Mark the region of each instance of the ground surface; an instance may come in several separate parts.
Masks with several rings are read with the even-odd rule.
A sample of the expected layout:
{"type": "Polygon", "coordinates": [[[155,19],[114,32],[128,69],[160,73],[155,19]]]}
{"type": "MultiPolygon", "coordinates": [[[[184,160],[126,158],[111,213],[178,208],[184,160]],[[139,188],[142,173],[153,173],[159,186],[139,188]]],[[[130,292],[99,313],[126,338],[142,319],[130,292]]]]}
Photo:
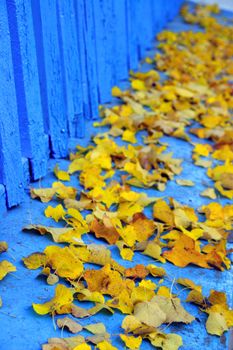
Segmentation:
{"type": "MultiPolygon", "coordinates": [[[[3,302],[3,306],[0,310],[0,350],[39,350],[49,337],[69,335],[65,331],[55,330],[54,325],[50,316],[38,316],[32,309],[32,302],[41,303],[51,298],[54,293],[54,286],[48,286],[38,275],[38,270],[33,271],[25,269],[21,259],[35,251],[41,251],[48,245],[53,243],[48,237],[35,234],[22,232],[22,227],[29,223],[48,224],[48,220],[43,215],[44,208],[48,205],[35,200],[30,199],[29,195],[25,195],[25,201],[21,206],[11,210],[1,218],[0,228],[1,238],[7,241],[9,245],[9,251],[3,256],[17,266],[17,273],[10,274],[0,283],[0,292],[3,302]]],[[[212,201],[199,195],[210,181],[206,174],[206,169],[193,165],[191,158],[192,146],[184,141],[164,136],[163,141],[168,143],[170,148],[174,152],[174,157],[183,158],[183,171],[179,178],[189,179],[195,181],[195,187],[180,187],[173,181],[169,182],[164,193],[153,190],[146,191],[149,196],[173,196],[180,202],[196,208],[212,201]]],[[[198,312],[198,308],[187,304],[185,308],[198,318],[189,326],[175,326],[169,327],[169,331],[182,335],[184,344],[182,348],[187,350],[206,349],[216,350],[228,348],[229,340],[229,335],[218,337],[208,335],[205,329],[204,314],[198,312]]],[[[221,272],[214,270],[206,270],[196,267],[180,268],[166,262],[166,269],[171,280],[182,276],[190,278],[198,284],[203,285],[203,290],[206,296],[211,289],[227,292],[229,306],[233,301],[233,279],[232,270],[221,272]]],[[[108,332],[112,334],[113,345],[122,350],[122,344],[114,334],[119,334],[119,326],[124,316],[117,310],[113,316],[100,313],[92,317],[91,322],[104,322],[108,332]]],[[[127,267],[141,262],[142,255],[136,253],[132,263],[122,260],[116,247],[112,247],[112,257],[127,267]]],[[[55,180],[52,170],[56,162],[51,159],[49,173],[42,181],[32,185],[38,187],[47,187],[55,180]]],[[[186,29],[186,26],[178,16],[167,28],[177,31],[186,29]]],[[[81,144],[87,144],[90,136],[97,132],[89,122],[86,132],[86,138],[82,140],[81,144]]],[[[221,197],[217,199],[221,205],[231,202],[221,197]]],[[[62,160],[58,162],[62,168],[66,168],[68,161],[62,160]]],[[[144,263],[154,263],[153,259],[143,256],[144,263]]],[[[152,345],[146,342],[142,349],[151,349],[152,345]]],[[[71,147],[80,142],[80,140],[71,140],[71,147]]],[[[88,236],[88,243],[95,242],[94,237],[88,236]]],[[[77,179],[73,175],[72,182],[78,187],[77,179]]],[[[230,17],[232,14],[225,12],[225,16],[230,17]]],[[[151,207],[146,212],[151,214],[151,207]]],[[[84,320],[81,324],[90,323],[84,320]]],[[[186,291],[182,291],[183,295],[185,297],[186,291]]],[[[198,139],[193,137],[194,142],[198,139]]]]}

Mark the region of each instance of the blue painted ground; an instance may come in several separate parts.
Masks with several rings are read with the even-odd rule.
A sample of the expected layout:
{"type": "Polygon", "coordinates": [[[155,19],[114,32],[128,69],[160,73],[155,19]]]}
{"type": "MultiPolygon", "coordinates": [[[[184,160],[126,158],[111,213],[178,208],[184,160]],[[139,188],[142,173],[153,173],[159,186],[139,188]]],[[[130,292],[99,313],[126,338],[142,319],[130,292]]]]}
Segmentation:
{"type": "MultiPolygon", "coordinates": [[[[6,240],[9,244],[9,251],[2,256],[17,266],[17,272],[9,275],[0,283],[0,292],[3,302],[3,306],[0,310],[0,350],[41,350],[41,344],[45,343],[49,337],[69,336],[65,331],[55,330],[51,316],[40,316],[35,314],[31,306],[32,302],[41,303],[47,301],[53,296],[55,286],[48,286],[41,277],[38,278],[39,270],[32,271],[25,268],[21,259],[35,251],[42,251],[47,245],[54,244],[49,237],[21,231],[22,227],[31,223],[46,224],[55,224],[44,217],[43,212],[47,205],[35,200],[30,199],[29,195],[25,194],[24,202],[21,206],[11,210],[6,214],[2,216],[0,226],[1,240],[6,240]]],[[[206,169],[193,165],[191,158],[192,146],[184,141],[164,136],[163,141],[169,144],[169,149],[173,151],[175,158],[184,158],[183,171],[179,178],[190,179],[195,182],[195,187],[180,187],[173,181],[169,182],[165,192],[161,193],[155,190],[146,191],[149,196],[171,196],[181,202],[196,208],[211,201],[198,195],[212,182],[206,175],[206,169]]],[[[173,279],[181,276],[191,278],[195,283],[203,286],[205,296],[212,289],[227,292],[228,302],[232,307],[233,297],[233,279],[232,270],[221,272],[214,270],[207,270],[192,266],[183,269],[166,262],[165,268],[168,274],[166,285],[170,286],[173,279]]],[[[228,348],[229,334],[221,338],[208,335],[205,329],[205,315],[199,311],[197,307],[188,304],[184,307],[198,319],[190,325],[164,327],[166,331],[179,333],[183,338],[183,349],[192,350],[200,349],[219,350],[228,348]]],[[[108,331],[112,336],[112,343],[119,349],[124,349],[123,344],[116,335],[120,333],[120,325],[124,316],[117,310],[113,316],[101,313],[87,320],[81,320],[81,324],[97,322],[104,322],[108,331]]],[[[136,253],[132,263],[122,260],[116,247],[112,247],[112,255],[117,261],[126,266],[132,266],[143,261],[144,264],[154,263],[154,259],[136,253]]],[[[46,178],[32,185],[36,187],[43,187],[50,186],[56,180],[52,172],[55,163],[52,159],[49,164],[50,168],[46,178]]],[[[82,140],[70,140],[71,149],[78,143],[84,145],[88,144],[91,135],[104,129],[94,129],[89,122],[86,129],[86,137],[82,140]]],[[[178,16],[168,27],[172,30],[185,30],[187,27],[178,16]]],[[[184,300],[187,292],[174,286],[174,292],[179,294],[180,298],[184,300]]],[[[68,161],[62,160],[58,162],[62,168],[67,169],[68,161]]],[[[231,202],[220,197],[216,200],[223,205],[231,202]]],[[[72,176],[72,184],[81,189],[75,176],[72,176]]],[[[141,349],[152,349],[150,343],[145,342],[141,349]]],[[[86,243],[95,242],[95,238],[89,234],[86,243]]],[[[192,137],[193,141],[201,143],[199,139],[192,137]]],[[[151,215],[152,209],[148,208],[146,213],[151,215]]],[[[232,15],[226,12],[224,16],[229,17],[232,15]]]]}

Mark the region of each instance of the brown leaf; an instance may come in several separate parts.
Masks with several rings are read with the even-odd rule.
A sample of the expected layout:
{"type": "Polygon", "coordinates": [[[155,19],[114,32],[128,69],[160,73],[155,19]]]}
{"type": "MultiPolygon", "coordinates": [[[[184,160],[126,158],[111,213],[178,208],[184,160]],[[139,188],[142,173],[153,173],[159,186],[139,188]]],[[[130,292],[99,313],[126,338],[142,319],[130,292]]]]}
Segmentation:
{"type": "Polygon", "coordinates": [[[80,332],[83,328],[83,327],[72,319],[68,317],[63,317],[65,318],[61,318],[57,319],[57,326],[60,328],[64,328],[64,327],[68,328],[68,330],[72,333],[76,333],[80,332]]]}

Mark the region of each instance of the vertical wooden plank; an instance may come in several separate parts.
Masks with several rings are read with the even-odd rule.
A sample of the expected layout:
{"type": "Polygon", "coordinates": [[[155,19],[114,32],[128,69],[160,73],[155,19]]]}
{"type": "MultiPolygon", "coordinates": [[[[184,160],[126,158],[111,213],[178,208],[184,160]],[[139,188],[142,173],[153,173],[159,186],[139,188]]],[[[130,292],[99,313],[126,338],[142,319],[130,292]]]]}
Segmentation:
{"type": "Polygon", "coordinates": [[[98,116],[98,89],[97,76],[96,53],[95,30],[94,24],[93,1],[95,0],[91,0],[87,1],[84,1],[84,40],[86,52],[86,56],[87,78],[88,82],[89,102],[91,106],[91,113],[90,118],[95,120],[98,116]]]}
{"type": "Polygon", "coordinates": [[[21,155],[19,131],[17,116],[17,109],[15,89],[13,74],[13,69],[8,21],[6,4],[5,1],[0,1],[0,14],[1,12],[0,21],[0,58],[1,74],[0,97],[0,176],[0,183],[4,185],[6,189],[6,193],[7,203],[9,207],[16,205],[21,201],[23,193],[23,184],[22,186],[23,173],[21,159],[21,155]]]}
{"type": "Polygon", "coordinates": [[[96,51],[97,69],[98,87],[99,103],[105,103],[111,101],[111,89],[113,85],[113,74],[114,66],[112,61],[113,49],[113,21],[112,17],[111,8],[112,1],[106,0],[93,0],[94,20],[96,51]]]}
{"type": "Polygon", "coordinates": [[[40,178],[45,175],[47,170],[48,148],[48,138],[44,133],[43,118],[41,104],[36,55],[35,42],[33,32],[33,28],[31,6],[30,0],[8,0],[7,7],[11,41],[11,47],[14,70],[14,74],[16,91],[19,125],[22,155],[29,159],[32,179],[35,180],[40,178]]]}
{"type": "Polygon", "coordinates": [[[114,9],[113,21],[115,30],[114,31],[114,59],[115,75],[115,79],[117,83],[122,80],[127,78],[128,74],[127,53],[127,31],[126,12],[127,6],[126,0],[119,0],[117,1],[113,1],[113,11],[114,9]]]}
{"type": "Polygon", "coordinates": [[[136,70],[138,66],[138,52],[137,35],[137,31],[135,27],[136,23],[135,24],[136,12],[135,1],[133,0],[126,0],[126,9],[127,17],[126,15],[127,27],[127,54],[128,68],[134,70],[136,70]]]}
{"type": "Polygon", "coordinates": [[[32,6],[34,29],[36,43],[37,59],[38,67],[39,71],[40,87],[45,124],[45,130],[49,132],[51,152],[51,156],[56,157],[54,158],[67,156],[67,144],[68,136],[65,99],[63,87],[63,82],[62,67],[59,44],[56,1],[52,0],[32,0],[32,6]]]}
{"type": "Polygon", "coordinates": [[[89,100],[89,94],[88,85],[87,70],[86,51],[84,39],[84,20],[85,15],[84,6],[84,1],[82,0],[74,0],[75,20],[76,24],[77,42],[78,51],[80,59],[81,75],[82,94],[83,100],[83,107],[84,117],[88,119],[91,117],[91,108],[89,100]]]}
{"type": "Polygon", "coordinates": [[[135,3],[137,7],[136,18],[137,24],[136,22],[138,33],[138,42],[139,58],[141,58],[144,56],[146,49],[150,47],[151,43],[151,34],[152,16],[150,10],[150,0],[139,0],[135,2],[135,3]]]}
{"type": "Polygon", "coordinates": [[[157,34],[163,27],[165,23],[165,13],[163,4],[163,0],[154,1],[152,0],[153,2],[153,22],[155,22],[156,26],[155,30],[157,34]]]}
{"type": "Polygon", "coordinates": [[[58,11],[58,28],[60,49],[62,60],[62,64],[64,80],[65,94],[66,101],[68,122],[69,134],[72,137],[80,136],[79,130],[80,124],[80,119],[82,120],[83,109],[82,92],[81,65],[77,42],[76,24],[75,21],[74,5],[73,0],[57,1],[58,11]]]}

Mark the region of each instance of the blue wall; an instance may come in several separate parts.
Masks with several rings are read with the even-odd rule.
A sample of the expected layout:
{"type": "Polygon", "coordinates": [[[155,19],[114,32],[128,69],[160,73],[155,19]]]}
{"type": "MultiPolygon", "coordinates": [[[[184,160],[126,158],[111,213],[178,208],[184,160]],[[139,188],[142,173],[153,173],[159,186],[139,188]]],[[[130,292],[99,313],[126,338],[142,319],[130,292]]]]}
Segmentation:
{"type": "Polygon", "coordinates": [[[0,209],[14,206],[20,203],[25,186],[29,181],[37,180],[46,174],[48,157],[66,157],[69,137],[76,138],[83,137],[85,130],[85,119],[94,119],[98,117],[98,104],[109,102],[111,98],[111,87],[126,79],[129,69],[136,69],[139,61],[151,45],[154,36],[179,10],[182,0],[0,0],[0,60],[1,74],[0,97],[0,209]]]}

